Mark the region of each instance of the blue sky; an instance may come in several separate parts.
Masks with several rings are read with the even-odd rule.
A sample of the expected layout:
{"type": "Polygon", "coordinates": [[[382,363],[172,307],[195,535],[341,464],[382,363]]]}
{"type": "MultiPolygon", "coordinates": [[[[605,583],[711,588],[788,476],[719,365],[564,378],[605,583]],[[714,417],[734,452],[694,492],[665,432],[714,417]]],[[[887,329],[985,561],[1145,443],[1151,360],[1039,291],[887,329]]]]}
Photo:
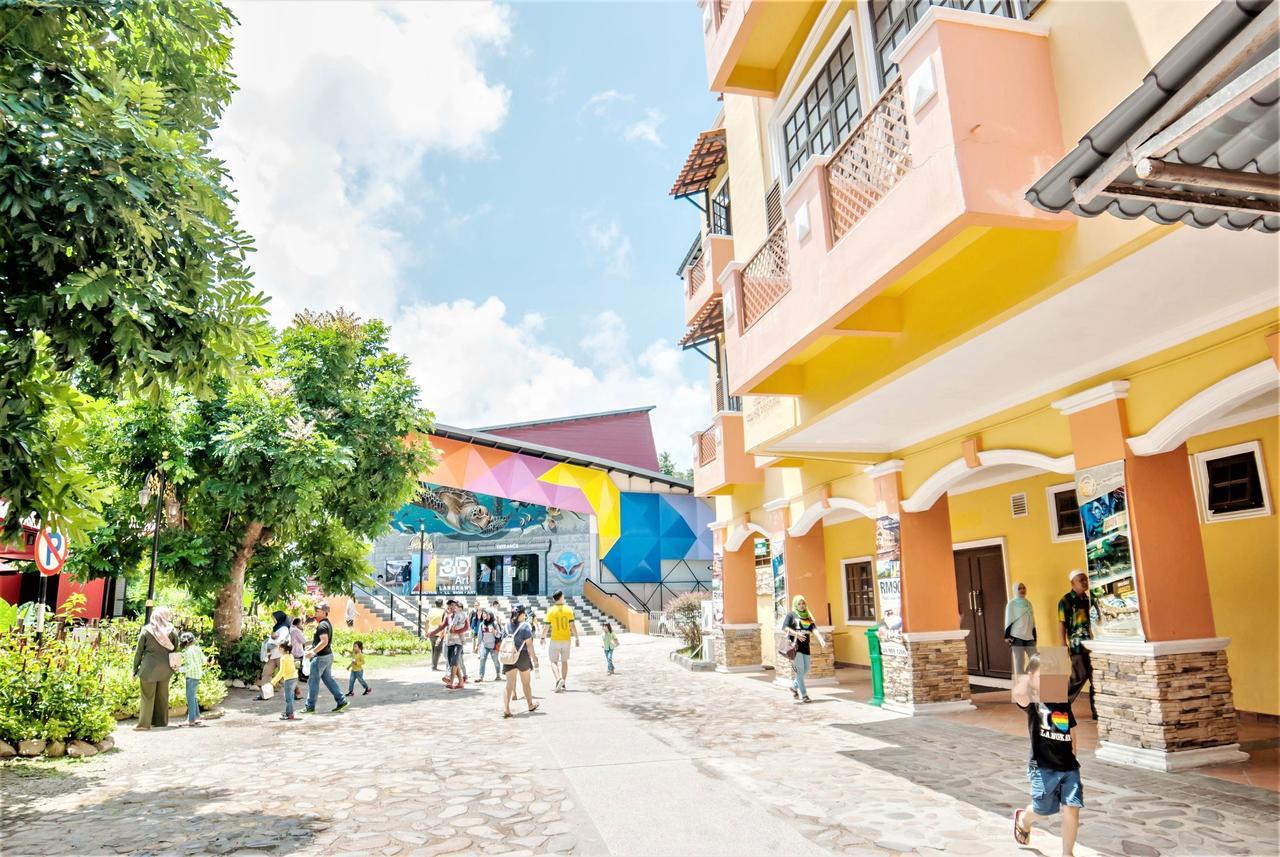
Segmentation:
{"type": "Polygon", "coordinates": [[[673,348],[682,330],[681,285],[673,272],[697,229],[697,211],[665,195],[696,134],[711,124],[720,106],[706,87],[698,6],[694,3],[300,4],[262,2],[232,6],[241,18],[234,61],[241,86],[216,141],[240,194],[240,217],[259,244],[254,263],[259,287],[271,295],[278,324],[300,309],[342,307],[392,321],[394,346],[411,356],[427,404],[444,421],[469,426],[652,403],[659,446],[687,461],[689,433],[710,420],[703,359],[673,348]]]}

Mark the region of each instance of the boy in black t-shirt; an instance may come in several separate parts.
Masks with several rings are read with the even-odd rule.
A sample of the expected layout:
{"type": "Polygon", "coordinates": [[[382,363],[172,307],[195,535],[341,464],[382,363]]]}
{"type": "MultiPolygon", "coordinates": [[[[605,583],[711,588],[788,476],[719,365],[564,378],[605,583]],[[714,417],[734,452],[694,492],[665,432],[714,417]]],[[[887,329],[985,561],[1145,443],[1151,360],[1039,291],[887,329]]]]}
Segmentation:
{"type": "Polygon", "coordinates": [[[1022,846],[1029,842],[1032,826],[1036,819],[1046,819],[1062,810],[1062,854],[1067,857],[1073,854],[1079,822],[1079,811],[1083,806],[1083,792],[1075,750],[1075,737],[1072,731],[1077,724],[1069,702],[1043,702],[1041,694],[1040,658],[1033,655],[1027,662],[1026,673],[1016,677],[1012,692],[1013,701],[1027,713],[1030,748],[1028,764],[1028,778],[1031,784],[1031,805],[1014,812],[1014,838],[1022,846]]]}

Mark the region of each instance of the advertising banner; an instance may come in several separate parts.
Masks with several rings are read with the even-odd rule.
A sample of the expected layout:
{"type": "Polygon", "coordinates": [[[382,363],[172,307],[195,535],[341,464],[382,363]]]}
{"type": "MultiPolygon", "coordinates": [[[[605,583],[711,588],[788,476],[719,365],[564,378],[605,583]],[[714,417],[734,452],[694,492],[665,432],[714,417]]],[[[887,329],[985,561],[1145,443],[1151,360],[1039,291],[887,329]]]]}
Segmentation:
{"type": "Polygon", "coordinates": [[[761,537],[754,540],[755,571],[756,575],[756,595],[771,595],[773,588],[772,565],[770,554],[769,542],[761,537]]]}
{"type": "Polygon", "coordinates": [[[436,593],[443,595],[462,595],[475,594],[474,558],[469,556],[454,556],[452,557],[438,557],[437,567],[436,593]]]}
{"type": "Polygon", "coordinates": [[[1077,499],[1082,520],[1089,585],[1093,601],[1091,619],[1094,639],[1145,639],[1141,622],[1135,574],[1132,558],[1123,461],[1116,461],[1078,471],[1076,475],[1077,499]]]}
{"type": "Polygon", "coordinates": [[[718,628],[724,621],[723,576],[723,555],[718,551],[713,554],[713,558],[710,566],[711,580],[711,589],[710,608],[714,627],[718,628]]]}
{"type": "Polygon", "coordinates": [[[902,615],[900,529],[900,523],[897,515],[887,515],[876,518],[876,553],[875,568],[880,610],[879,636],[882,654],[903,657],[907,655],[902,639],[903,620],[902,615]]]}
{"type": "Polygon", "coordinates": [[[785,561],[783,549],[784,542],[779,539],[772,542],[772,578],[773,586],[772,591],[775,627],[780,625],[788,610],[785,574],[785,561]]]}

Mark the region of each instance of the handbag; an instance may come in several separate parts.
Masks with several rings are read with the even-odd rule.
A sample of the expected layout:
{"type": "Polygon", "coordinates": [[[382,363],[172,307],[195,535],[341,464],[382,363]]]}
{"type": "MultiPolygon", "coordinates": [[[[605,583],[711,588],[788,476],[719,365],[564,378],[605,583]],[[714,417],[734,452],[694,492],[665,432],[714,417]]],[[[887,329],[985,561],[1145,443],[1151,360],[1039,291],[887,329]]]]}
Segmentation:
{"type": "Polygon", "coordinates": [[[786,642],[779,646],[778,653],[790,660],[794,661],[798,651],[798,643],[794,637],[788,636],[786,642]]]}
{"type": "Polygon", "coordinates": [[[265,682],[260,687],[260,692],[263,699],[268,700],[272,698],[274,691],[274,687],[271,682],[265,682]]]}
{"type": "Polygon", "coordinates": [[[519,660],[519,652],[512,637],[508,636],[503,638],[499,648],[499,661],[504,665],[513,665],[519,660]]]}
{"type": "Polygon", "coordinates": [[[168,655],[168,661],[170,669],[176,672],[182,667],[182,658],[180,654],[176,652],[170,652],[168,655]]]}

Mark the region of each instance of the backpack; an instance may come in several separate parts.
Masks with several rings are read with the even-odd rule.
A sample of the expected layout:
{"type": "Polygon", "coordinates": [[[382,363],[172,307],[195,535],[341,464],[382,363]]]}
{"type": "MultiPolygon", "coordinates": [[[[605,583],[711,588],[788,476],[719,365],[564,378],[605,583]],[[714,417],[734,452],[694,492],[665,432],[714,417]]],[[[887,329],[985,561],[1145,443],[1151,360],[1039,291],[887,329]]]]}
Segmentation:
{"type": "Polygon", "coordinates": [[[519,652],[514,641],[514,636],[506,636],[502,638],[499,649],[499,661],[504,665],[515,665],[519,658],[519,652]]]}

